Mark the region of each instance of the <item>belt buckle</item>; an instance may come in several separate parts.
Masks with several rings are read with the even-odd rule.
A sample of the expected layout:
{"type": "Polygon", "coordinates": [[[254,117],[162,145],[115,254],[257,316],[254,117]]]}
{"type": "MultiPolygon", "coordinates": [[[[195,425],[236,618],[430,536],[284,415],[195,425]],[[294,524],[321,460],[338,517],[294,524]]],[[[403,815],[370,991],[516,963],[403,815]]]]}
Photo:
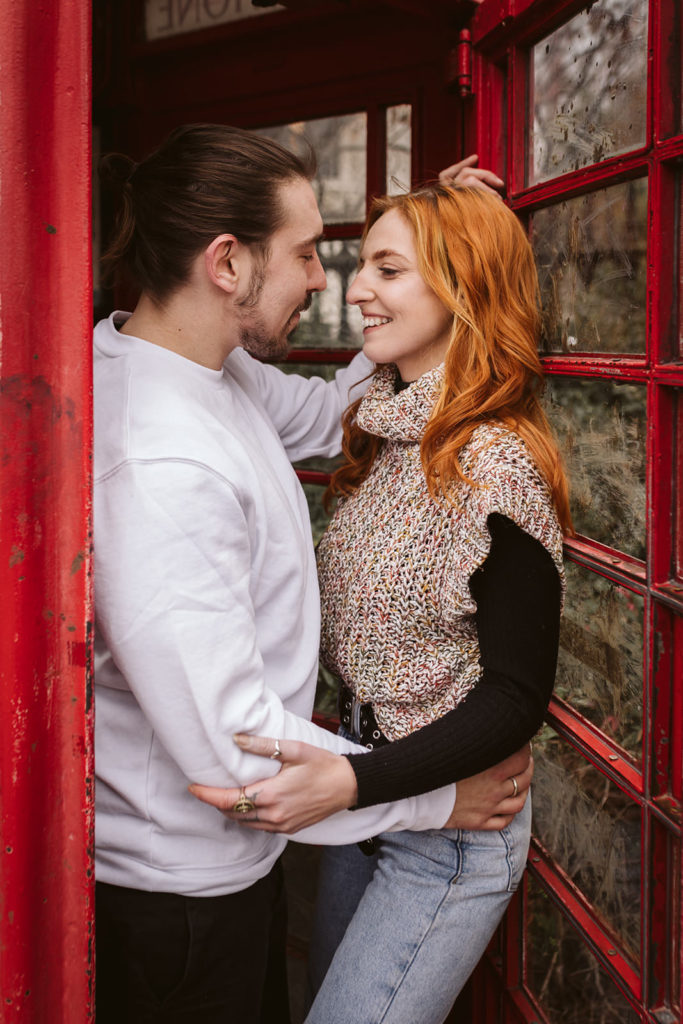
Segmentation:
{"type": "Polygon", "coordinates": [[[351,711],[351,731],[360,741],[361,735],[361,708],[362,706],[354,694],[352,698],[351,711]]]}

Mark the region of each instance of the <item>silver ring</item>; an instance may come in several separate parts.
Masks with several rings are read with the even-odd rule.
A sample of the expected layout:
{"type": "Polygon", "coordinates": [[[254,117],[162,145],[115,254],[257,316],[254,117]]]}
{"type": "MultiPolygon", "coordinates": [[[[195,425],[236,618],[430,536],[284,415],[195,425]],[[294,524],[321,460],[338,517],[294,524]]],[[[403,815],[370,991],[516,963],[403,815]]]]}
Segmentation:
{"type": "Polygon", "coordinates": [[[510,781],[512,782],[513,786],[513,791],[512,796],[513,798],[517,796],[518,795],[518,791],[519,789],[517,781],[515,777],[510,777],[510,781]]]}
{"type": "Polygon", "coordinates": [[[277,738],[275,741],[275,748],[274,752],[270,755],[270,759],[277,759],[282,757],[282,752],[280,746],[280,742],[277,738]]]}

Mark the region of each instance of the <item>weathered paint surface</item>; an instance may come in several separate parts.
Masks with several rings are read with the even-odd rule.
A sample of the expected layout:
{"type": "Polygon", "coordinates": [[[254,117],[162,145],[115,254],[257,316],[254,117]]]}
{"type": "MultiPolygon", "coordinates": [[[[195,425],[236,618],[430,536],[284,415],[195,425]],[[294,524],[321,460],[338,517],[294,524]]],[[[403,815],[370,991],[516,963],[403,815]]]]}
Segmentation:
{"type": "Polygon", "coordinates": [[[91,376],[90,189],[90,4],[57,0],[49,5],[1,2],[0,73],[4,136],[0,165],[0,225],[4,242],[0,255],[0,571],[3,610],[0,619],[0,765],[2,789],[0,928],[0,1020],[80,1024],[92,1018],[92,754],[90,678],[91,556],[90,525],[91,376]]]}

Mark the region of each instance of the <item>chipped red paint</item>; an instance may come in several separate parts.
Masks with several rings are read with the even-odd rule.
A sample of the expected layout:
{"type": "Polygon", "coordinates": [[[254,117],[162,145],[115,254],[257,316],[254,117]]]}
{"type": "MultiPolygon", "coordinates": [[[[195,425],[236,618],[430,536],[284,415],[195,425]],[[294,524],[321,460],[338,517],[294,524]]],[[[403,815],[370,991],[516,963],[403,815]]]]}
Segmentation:
{"type": "Polygon", "coordinates": [[[1,1020],[48,1024],[82,1024],[92,1018],[92,783],[93,775],[90,670],[91,558],[90,554],[91,348],[90,212],[90,4],[56,0],[53,4],[3,3],[0,56],[3,120],[1,232],[0,397],[0,573],[4,585],[0,626],[0,748],[2,787],[0,942],[1,1020]]]}

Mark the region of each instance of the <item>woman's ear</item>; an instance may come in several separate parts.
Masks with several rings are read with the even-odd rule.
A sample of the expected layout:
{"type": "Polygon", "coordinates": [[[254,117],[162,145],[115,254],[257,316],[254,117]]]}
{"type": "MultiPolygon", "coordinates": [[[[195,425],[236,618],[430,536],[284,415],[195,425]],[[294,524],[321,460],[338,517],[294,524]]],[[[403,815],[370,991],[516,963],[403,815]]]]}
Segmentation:
{"type": "Polygon", "coordinates": [[[205,250],[204,257],[205,270],[211,282],[225,292],[231,293],[236,290],[242,268],[244,249],[233,234],[221,234],[214,239],[205,250]]]}

